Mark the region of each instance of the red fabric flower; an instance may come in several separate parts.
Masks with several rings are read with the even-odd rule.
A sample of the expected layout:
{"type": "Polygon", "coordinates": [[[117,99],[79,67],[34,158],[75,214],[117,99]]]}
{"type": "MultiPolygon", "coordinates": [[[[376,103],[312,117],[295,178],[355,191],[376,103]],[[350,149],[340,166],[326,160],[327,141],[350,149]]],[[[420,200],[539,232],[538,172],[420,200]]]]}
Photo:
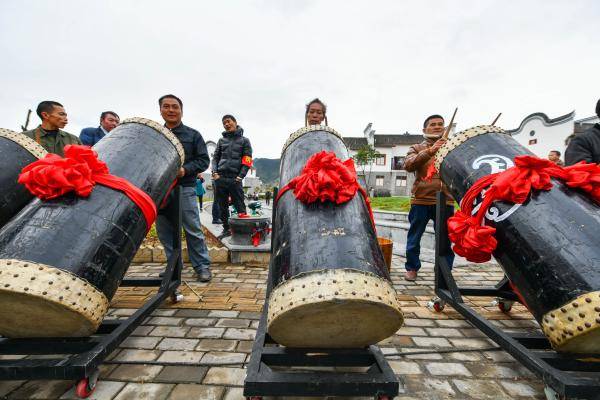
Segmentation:
{"type": "Polygon", "coordinates": [[[600,204],[600,165],[583,161],[574,165],[562,168],[566,173],[565,182],[569,187],[578,188],[588,193],[593,200],[600,204]]]}
{"type": "Polygon", "coordinates": [[[453,250],[454,252],[470,261],[479,263],[491,260],[491,254],[495,249],[497,245],[497,241],[494,237],[496,230],[495,228],[481,224],[478,219],[459,210],[456,214],[448,219],[448,235],[450,240],[454,243],[453,250]]]}

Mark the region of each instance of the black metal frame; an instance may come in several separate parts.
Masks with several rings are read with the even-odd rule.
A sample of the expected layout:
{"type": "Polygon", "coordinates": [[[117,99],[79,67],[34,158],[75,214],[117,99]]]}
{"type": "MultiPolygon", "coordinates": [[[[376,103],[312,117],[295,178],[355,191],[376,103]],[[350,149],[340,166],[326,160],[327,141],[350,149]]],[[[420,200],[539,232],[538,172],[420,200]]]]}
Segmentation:
{"type": "MultiPolygon", "coordinates": [[[[399,381],[379,348],[373,345],[366,348],[351,349],[289,348],[277,344],[266,332],[267,327],[268,298],[272,288],[272,268],[269,268],[269,273],[266,298],[255,339],[244,385],[244,397],[281,396],[386,396],[391,399],[399,393],[399,381]],[[315,367],[334,367],[336,370],[307,370],[315,367]],[[358,372],[355,368],[362,368],[358,372]]],[[[274,200],[272,220],[275,220],[276,205],[274,200]]],[[[273,199],[277,198],[277,189],[274,189],[273,199]]]]}
{"type": "Polygon", "coordinates": [[[181,279],[182,262],[181,257],[181,223],[180,190],[177,186],[174,190],[174,205],[169,208],[169,214],[176,222],[173,239],[174,250],[162,278],[127,278],[122,281],[120,287],[159,287],[158,292],[131,316],[124,320],[112,319],[105,319],[95,334],[89,337],[75,338],[54,338],[0,339],[0,355],[43,355],[48,356],[43,358],[27,358],[15,360],[0,360],[0,380],[61,379],[89,379],[93,385],[98,377],[98,368],[105,358],[115,350],[124,339],[137,327],[169,296],[175,298],[181,279]]]}
{"type": "Polygon", "coordinates": [[[448,303],[466,319],[523,365],[543,380],[544,384],[552,389],[560,396],[581,399],[600,399],[600,362],[581,361],[586,358],[594,358],[600,361],[600,355],[565,354],[554,351],[546,337],[539,333],[526,334],[504,331],[480,315],[472,308],[464,303],[462,296],[491,296],[512,301],[518,301],[517,296],[510,290],[506,277],[493,287],[459,287],[453,277],[445,257],[449,247],[446,222],[447,216],[446,197],[443,192],[439,192],[437,198],[436,217],[435,272],[435,293],[444,303],[448,303]]]}

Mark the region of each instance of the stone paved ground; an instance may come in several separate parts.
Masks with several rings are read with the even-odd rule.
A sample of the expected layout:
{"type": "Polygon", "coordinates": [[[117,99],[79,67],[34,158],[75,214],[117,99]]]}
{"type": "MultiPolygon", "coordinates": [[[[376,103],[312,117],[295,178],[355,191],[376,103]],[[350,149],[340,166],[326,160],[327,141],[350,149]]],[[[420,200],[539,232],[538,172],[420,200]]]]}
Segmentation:
{"type": "MultiPolygon", "coordinates": [[[[210,284],[196,284],[187,267],[184,277],[190,286],[182,285],[187,301],[176,305],[165,304],[129,337],[101,368],[101,379],[91,399],[213,399],[226,400],[241,399],[245,370],[242,363],[249,360],[252,343],[258,325],[259,311],[265,296],[266,266],[240,266],[223,264],[213,266],[214,278],[210,284]],[[200,302],[192,289],[203,298],[200,302]]],[[[425,355],[388,356],[391,365],[403,383],[399,399],[520,399],[543,398],[543,387],[539,380],[504,352],[484,350],[495,345],[448,307],[440,314],[431,313],[425,306],[433,293],[433,270],[431,264],[424,264],[419,281],[412,283],[403,280],[401,257],[394,257],[392,279],[402,302],[407,324],[393,336],[379,344],[384,353],[427,351],[425,355]],[[436,354],[436,349],[473,349],[468,352],[436,354]]],[[[72,381],[0,381],[0,396],[10,399],[70,399],[75,398],[72,381]]],[[[518,307],[507,317],[490,304],[491,298],[470,302],[501,327],[517,330],[538,330],[537,325],[524,308],[518,307]]],[[[496,266],[457,268],[455,274],[461,282],[476,285],[495,284],[502,275],[496,266]]],[[[146,289],[120,291],[109,315],[122,318],[130,315],[149,293],[146,289]]],[[[128,274],[135,276],[155,274],[162,269],[162,265],[134,265],[128,274]]]]}

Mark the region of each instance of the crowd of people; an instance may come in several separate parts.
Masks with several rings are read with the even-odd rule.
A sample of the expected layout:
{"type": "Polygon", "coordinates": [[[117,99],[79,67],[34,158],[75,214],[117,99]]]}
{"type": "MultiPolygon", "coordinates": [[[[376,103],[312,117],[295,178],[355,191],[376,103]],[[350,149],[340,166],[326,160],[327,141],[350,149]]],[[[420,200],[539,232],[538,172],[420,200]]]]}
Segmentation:
{"type": "MultiPolygon", "coordinates": [[[[200,281],[205,282],[211,280],[210,261],[198,214],[198,202],[202,208],[205,191],[201,174],[210,167],[214,188],[213,223],[222,223],[223,231],[219,237],[223,238],[231,234],[229,227],[229,206],[231,202],[240,217],[247,216],[242,181],[252,166],[252,149],[250,141],[234,116],[230,114],[222,116],[223,133],[217,144],[211,164],[203,136],[196,130],[182,123],[183,101],[175,95],[167,94],[158,99],[159,110],[166,128],[175,134],[184,147],[185,162],[177,174],[181,196],[182,222],[191,263],[200,281]]],[[[454,201],[437,173],[431,180],[424,179],[438,149],[444,144],[445,120],[440,114],[433,114],[425,119],[423,126],[424,141],[409,148],[403,168],[417,176],[411,191],[411,205],[409,213],[409,227],[406,250],[405,279],[415,281],[420,267],[420,242],[428,222],[435,219],[436,191],[443,190],[448,196],[449,217],[454,212],[454,201]]],[[[63,156],[65,145],[75,144],[94,145],[111,132],[121,122],[118,114],[113,111],[101,112],[98,128],[83,128],[79,137],[63,131],[68,122],[67,113],[63,105],[55,101],[42,101],[35,111],[42,121],[39,126],[23,133],[37,142],[49,152],[63,156]]],[[[572,165],[581,161],[600,163],[600,124],[596,124],[589,129],[571,139],[566,150],[563,164],[559,150],[552,150],[547,158],[560,165],[572,165]]],[[[158,236],[168,257],[172,252],[171,239],[176,222],[168,219],[166,212],[159,212],[156,222],[158,236]]],[[[305,125],[328,124],[325,104],[317,98],[305,105],[305,125]]],[[[452,266],[454,255],[449,250],[448,265],[452,266]]],[[[596,113],[600,118],[600,99],[596,106],[596,113]]],[[[271,193],[267,192],[265,198],[268,205],[271,199],[271,193]]]]}

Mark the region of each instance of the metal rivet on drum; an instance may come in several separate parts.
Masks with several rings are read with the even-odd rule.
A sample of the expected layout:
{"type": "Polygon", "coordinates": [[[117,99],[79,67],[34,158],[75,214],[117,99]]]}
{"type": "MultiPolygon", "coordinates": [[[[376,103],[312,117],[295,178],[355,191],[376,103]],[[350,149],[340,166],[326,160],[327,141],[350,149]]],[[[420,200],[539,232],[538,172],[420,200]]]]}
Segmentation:
{"type": "Polygon", "coordinates": [[[72,302],[72,305],[76,305],[76,302],[72,302]]]}
{"type": "Polygon", "coordinates": [[[596,323],[600,323],[600,318],[596,318],[595,322],[596,320],[596,323]]]}
{"type": "Polygon", "coordinates": [[[352,284],[353,284],[353,280],[349,280],[349,283],[352,284]]]}
{"type": "Polygon", "coordinates": [[[32,280],[32,281],[36,279],[35,277],[31,277],[30,280],[32,280]]]}
{"type": "Polygon", "coordinates": [[[294,290],[294,288],[291,288],[291,292],[295,291],[294,290]]]}
{"type": "Polygon", "coordinates": [[[68,285],[65,289],[65,290],[69,290],[70,288],[68,285]]]}
{"type": "Polygon", "coordinates": [[[576,328],[580,331],[583,331],[583,327],[579,326],[576,328]]]}
{"type": "Polygon", "coordinates": [[[44,269],[43,267],[39,267],[39,269],[40,271],[44,269]]]}
{"type": "Polygon", "coordinates": [[[566,313],[566,309],[565,308],[561,308],[561,312],[566,313]]]}
{"type": "Polygon", "coordinates": [[[555,318],[555,314],[553,313],[552,313],[549,315],[553,318],[555,318]]]}
{"type": "Polygon", "coordinates": [[[293,302],[290,302],[289,305],[292,306],[293,304],[293,302]]]}
{"type": "Polygon", "coordinates": [[[597,312],[600,312],[600,306],[598,306],[593,309],[597,312]]]}
{"type": "Polygon", "coordinates": [[[352,295],[356,295],[356,292],[354,291],[353,290],[352,295]]]}
{"type": "Polygon", "coordinates": [[[11,285],[9,284],[5,284],[4,287],[8,287],[11,285]]]}
{"type": "Polygon", "coordinates": [[[71,279],[74,281],[77,279],[74,277],[71,279]]]}
{"type": "Polygon", "coordinates": [[[49,281],[48,284],[51,285],[53,284],[53,281],[49,281]]]}
{"type": "Polygon", "coordinates": [[[366,297],[369,297],[369,293],[366,293],[366,297]]]}
{"type": "Polygon", "coordinates": [[[24,291],[28,291],[29,290],[26,286],[24,289],[24,291]]]}
{"type": "Polygon", "coordinates": [[[588,329],[589,328],[591,327],[591,324],[588,322],[586,322],[585,325],[588,329]]]}
{"type": "Polygon", "coordinates": [[[320,294],[319,293],[318,298],[322,298],[322,295],[320,294]]]}
{"type": "Polygon", "coordinates": [[[585,298],[585,300],[587,303],[591,303],[592,299],[591,301],[591,298],[585,298]]]}
{"type": "Polygon", "coordinates": [[[79,293],[77,293],[78,296],[82,296],[81,295],[80,291],[79,293]]]}
{"type": "Polygon", "coordinates": [[[364,283],[367,284],[367,280],[364,280],[364,283]]]}
{"type": "Polygon", "coordinates": [[[59,275],[62,273],[59,271],[57,271],[56,274],[59,275]]]}
{"type": "Polygon", "coordinates": [[[554,331],[554,328],[553,327],[549,327],[550,331],[554,331]]]}
{"type": "Polygon", "coordinates": [[[377,296],[379,300],[382,300],[382,297],[381,296],[377,296]]]}
{"type": "Polygon", "coordinates": [[[27,267],[30,265],[28,263],[24,263],[23,266],[23,267],[27,267]]]}
{"type": "Polygon", "coordinates": [[[572,322],[573,320],[574,319],[570,316],[569,315],[568,320],[572,322]]]}
{"type": "Polygon", "coordinates": [[[579,313],[579,317],[581,318],[585,318],[585,314],[583,313],[579,313]]]}
{"type": "Polygon", "coordinates": [[[13,277],[15,277],[15,278],[19,276],[18,274],[14,274],[13,277]]]}
{"type": "Polygon", "coordinates": [[[549,323],[549,320],[546,318],[544,318],[544,322],[549,323]]]}
{"type": "Polygon", "coordinates": [[[302,298],[303,303],[306,299],[304,298],[302,298]]]}
{"type": "Polygon", "coordinates": [[[42,294],[45,295],[48,293],[45,291],[43,291],[42,294]]]}
{"type": "Polygon", "coordinates": [[[336,291],[336,292],[333,293],[336,295],[340,294],[336,291]]]}
{"type": "Polygon", "coordinates": [[[321,285],[321,282],[319,281],[318,280],[317,285],[321,285]]]}
{"type": "Polygon", "coordinates": [[[574,302],[573,304],[572,302],[573,307],[576,307],[574,308],[578,307],[578,303],[574,302]]]}
{"type": "Polygon", "coordinates": [[[10,265],[12,264],[11,261],[6,261],[8,262],[5,264],[10,265]]]}
{"type": "Polygon", "coordinates": [[[59,296],[59,300],[63,300],[63,296],[59,296]]]}
{"type": "Polygon", "coordinates": [[[303,283],[302,288],[305,288],[305,284],[304,285],[303,283]]]}

